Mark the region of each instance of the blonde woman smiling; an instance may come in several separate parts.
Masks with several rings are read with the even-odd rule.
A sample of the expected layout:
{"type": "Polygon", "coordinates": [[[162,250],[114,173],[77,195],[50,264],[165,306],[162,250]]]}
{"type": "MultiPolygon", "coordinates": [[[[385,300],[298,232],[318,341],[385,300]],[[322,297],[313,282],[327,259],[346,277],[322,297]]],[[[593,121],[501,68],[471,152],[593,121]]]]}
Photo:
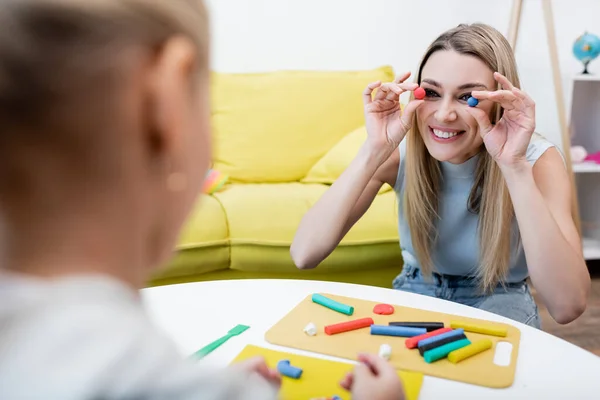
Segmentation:
{"type": "Polygon", "coordinates": [[[484,309],[535,327],[540,327],[539,314],[526,280],[529,276],[552,317],[560,324],[570,323],[584,312],[590,285],[590,277],[582,254],[581,243],[571,212],[570,181],[562,158],[556,147],[535,132],[535,103],[520,87],[513,51],[501,33],[486,24],[461,25],[442,34],[428,48],[418,69],[416,83],[408,83],[409,72],[390,83],[373,82],[363,92],[368,138],[348,168],[302,219],[291,249],[291,256],[299,269],[314,268],[334,250],[344,236],[366,211],[384,182],[391,185],[397,193],[400,243],[405,264],[392,286],[397,289],[436,297],[484,309]],[[411,101],[401,110],[398,96],[421,86],[425,91],[425,99],[411,101]],[[467,103],[471,96],[479,101],[475,108],[467,103]]]}

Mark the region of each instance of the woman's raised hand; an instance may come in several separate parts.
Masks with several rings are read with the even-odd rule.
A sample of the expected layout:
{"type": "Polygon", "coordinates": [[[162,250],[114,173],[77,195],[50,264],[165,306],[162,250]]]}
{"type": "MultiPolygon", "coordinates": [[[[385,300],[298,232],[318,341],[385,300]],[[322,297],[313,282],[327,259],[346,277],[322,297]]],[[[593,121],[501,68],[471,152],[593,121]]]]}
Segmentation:
{"type": "Polygon", "coordinates": [[[510,167],[525,162],[527,148],[535,129],[535,102],[523,91],[517,88],[504,76],[496,72],[493,77],[500,83],[502,89],[494,91],[473,91],[471,95],[479,100],[489,100],[497,103],[504,109],[503,117],[493,126],[486,112],[476,107],[468,109],[469,113],[476,119],[487,150],[501,167],[510,167]]]}
{"type": "Polygon", "coordinates": [[[411,126],[414,113],[424,100],[412,100],[402,111],[399,98],[402,93],[415,90],[419,84],[405,82],[410,75],[410,71],[401,75],[393,82],[383,84],[379,81],[369,84],[363,92],[363,98],[365,109],[365,119],[369,145],[372,152],[383,155],[383,160],[387,159],[398,146],[405,136],[411,126]],[[372,93],[374,89],[378,89],[374,97],[372,93]]]}

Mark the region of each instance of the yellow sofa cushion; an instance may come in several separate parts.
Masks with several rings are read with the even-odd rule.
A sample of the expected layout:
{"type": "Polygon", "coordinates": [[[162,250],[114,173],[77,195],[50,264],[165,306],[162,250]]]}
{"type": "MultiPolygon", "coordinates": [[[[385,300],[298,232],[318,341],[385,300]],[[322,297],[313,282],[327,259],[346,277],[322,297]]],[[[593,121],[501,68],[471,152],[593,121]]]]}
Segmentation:
{"type": "Polygon", "coordinates": [[[212,96],[212,123],[214,142],[214,168],[229,176],[232,182],[257,183],[292,182],[301,180],[313,165],[336,143],[349,132],[364,124],[362,92],[367,84],[374,81],[392,81],[394,76],[392,67],[387,66],[376,69],[363,71],[284,71],[261,73],[237,74],[213,73],[211,86],[212,96]]]}
{"type": "MultiPolygon", "coordinates": [[[[301,181],[304,183],[319,183],[331,185],[335,182],[356,156],[360,148],[367,138],[366,127],[363,125],[346,135],[315,164],[301,181]]],[[[384,184],[378,193],[384,193],[392,189],[390,185],[384,184]]]]}
{"type": "MultiPolygon", "coordinates": [[[[323,194],[328,186],[320,184],[284,183],[280,184],[231,184],[226,191],[214,194],[226,211],[228,217],[231,247],[231,268],[235,270],[285,273],[296,269],[291,259],[289,248],[301,219],[308,210],[323,194]]],[[[395,193],[389,192],[376,197],[372,206],[349,232],[337,248],[317,269],[322,272],[329,270],[342,271],[356,271],[368,268],[388,268],[397,265],[398,273],[401,271],[402,263],[398,240],[395,193]]]]}
{"type": "Polygon", "coordinates": [[[176,253],[166,268],[158,272],[156,276],[162,279],[183,276],[195,276],[209,272],[227,269],[230,261],[229,254],[229,232],[226,215],[221,205],[214,196],[203,194],[199,198],[195,207],[187,219],[179,239],[176,253]]]}

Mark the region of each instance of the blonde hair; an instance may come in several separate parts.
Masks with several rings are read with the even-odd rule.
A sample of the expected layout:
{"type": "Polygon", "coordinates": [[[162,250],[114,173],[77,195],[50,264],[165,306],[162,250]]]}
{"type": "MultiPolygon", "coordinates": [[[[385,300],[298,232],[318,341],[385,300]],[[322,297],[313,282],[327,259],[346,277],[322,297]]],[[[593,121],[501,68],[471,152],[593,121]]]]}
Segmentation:
{"type": "MultiPolygon", "coordinates": [[[[498,166],[486,150],[482,147],[476,169],[474,183],[470,192],[468,207],[471,212],[479,214],[480,260],[476,274],[482,292],[488,292],[506,277],[510,266],[512,230],[514,210],[504,178],[498,166]]],[[[425,275],[430,275],[432,270],[431,249],[437,239],[436,222],[438,218],[438,194],[440,190],[441,174],[439,163],[429,154],[421,136],[415,116],[411,130],[408,134],[406,158],[406,185],[404,203],[404,211],[410,228],[412,243],[425,275]]],[[[438,37],[428,48],[420,64],[416,80],[420,85],[422,69],[429,58],[435,51],[450,50],[480,58],[492,71],[496,71],[507,77],[516,87],[520,87],[513,51],[510,45],[503,35],[492,27],[482,24],[465,25],[461,24],[438,37]]],[[[503,112],[502,108],[495,106],[492,110],[490,117],[492,123],[500,119],[503,112]]]]}
{"type": "Polygon", "coordinates": [[[170,37],[184,36],[192,40],[197,48],[196,75],[208,69],[209,36],[208,17],[201,0],[1,0],[0,5],[0,24],[5,30],[0,36],[0,193],[13,196],[17,191],[30,194],[32,188],[41,186],[40,169],[32,168],[35,164],[50,161],[72,174],[81,174],[77,179],[88,179],[92,172],[98,176],[112,167],[112,173],[118,173],[117,167],[105,162],[107,157],[119,150],[107,144],[109,135],[116,136],[114,120],[123,102],[117,95],[125,86],[125,68],[131,64],[132,56],[139,56],[137,60],[152,60],[170,37]]]}

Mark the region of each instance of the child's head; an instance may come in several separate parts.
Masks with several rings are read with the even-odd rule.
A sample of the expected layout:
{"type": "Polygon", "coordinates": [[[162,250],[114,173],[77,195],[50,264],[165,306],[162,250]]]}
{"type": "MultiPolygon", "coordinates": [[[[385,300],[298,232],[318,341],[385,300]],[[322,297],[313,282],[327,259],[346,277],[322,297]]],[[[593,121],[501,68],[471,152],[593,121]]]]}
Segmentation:
{"type": "MultiPolygon", "coordinates": [[[[105,254],[109,250],[118,253],[127,248],[131,268],[161,264],[169,256],[180,229],[200,190],[210,159],[209,120],[209,42],[207,14],[200,0],[3,0],[0,4],[0,107],[0,214],[8,240],[5,244],[9,267],[18,269],[24,252],[46,251],[60,258],[60,252],[95,251],[107,260],[115,261],[119,256],[105,254]],[[65,248],[48,243],[61,238],[79,240],[83,243],[63,243],[65,248]]],[[[128,257],[121,253],[121,262],[128,257]]]]}
{"type": "MultiPolygon", "coordinates": [[[[466,111],[469,106],[467,102],[472,90],[496,90],[497,84],[493,76],[495,71],[504,75],[518,88],[519,83],[514,56],[511,46],[501,33],[492,27],[481,24],[461,25],[442,34],[428,47],[419,67],[417,77],[418,82],[426,91],[425,102],[417,109],[416,118],[415,140],[422,140],[431,156],[437,160],[461,163],[480,151],[483,142],[475,119],[466,111]]],[[[492,123],[496,120],[497,107],[490,101],[481,101],[478,107],[489,112],[492,123]]]]}

